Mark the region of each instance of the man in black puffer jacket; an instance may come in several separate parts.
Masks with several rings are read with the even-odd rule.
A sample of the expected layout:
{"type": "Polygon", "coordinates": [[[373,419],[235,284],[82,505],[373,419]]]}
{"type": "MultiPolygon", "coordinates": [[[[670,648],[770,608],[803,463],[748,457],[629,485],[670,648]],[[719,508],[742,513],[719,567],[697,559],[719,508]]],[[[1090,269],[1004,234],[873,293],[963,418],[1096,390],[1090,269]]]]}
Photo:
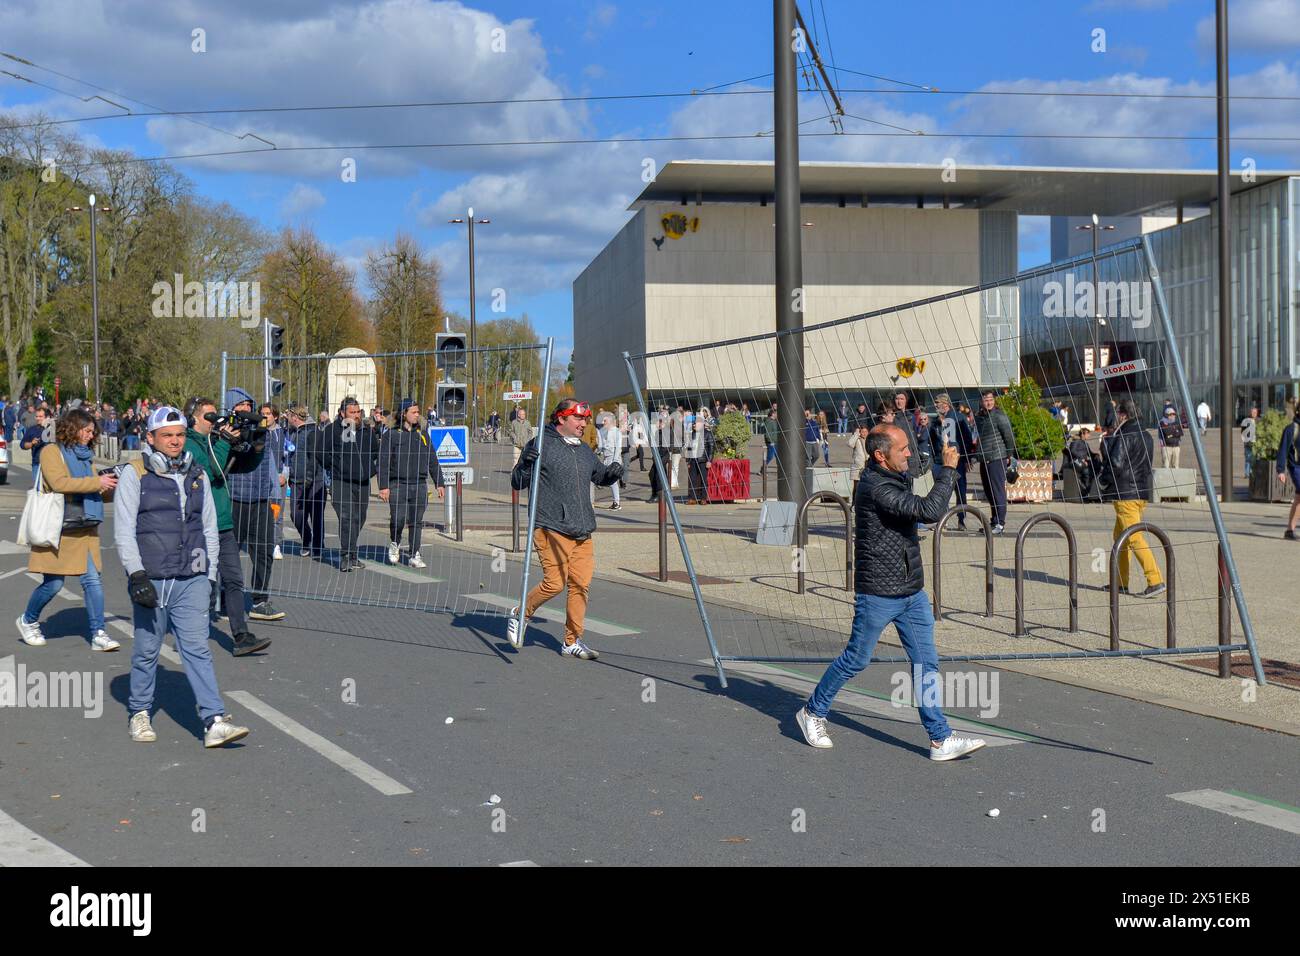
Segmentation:
{"type": "Polygon", "coordinates": [[[356,398],[349,396],[342,399],[337,419],[321,433],[318,455],[330,473],[330,488],[333,507],[339,520],[339,572],[348,572],[365,568],[358,558],[358,540],[365,523],[369,501],[370,481],[378,470],[379,439],[376,429],[363,426],[360,406],[356,398]]]}
{"type": "Polygon", "coordinates": [[[930,759],[937,761],[951,760],[985,746],[983,740],[953,735],[941,709],[942,684],[933,637],[934,617],[924,591],[924,574],[916,523],[937,521],[943,514],[953,490],[960,453],[955,446],[945,443],[942,449],[942,468],[930,493],[924,498],[910,493],[909,461],[912,453],[906,430],[895,425],[878,425],[868,434],[868,463],[858,484],[855,503],[855,612],[848,646],[827,670],[806,705],[797,712],[796,720],[809,744],[823,749],[833,746],[824,726],[832,701],[840,689],[870,663],[876,642],[886,626],[894,623],[912,664],[914,689],[921,721],[930,739],[930,759]]]}
{"type": "MultiPolygon", "coordinates": [[[[1151,435],[1138,423],[1135,403],[1127,398],[1118,403],[1116,414],[1118,424],[1116,431],[1102,442],[1103,465],[1110,479],[1107,496],[1112,501],[1116,515],[1112,540],[1117,540],[1126,528],[1143,521],[1143,510],[1151,497],[1153,480],[1152,467],[1154,445],[1151,435]]],[[[1121,591],[1129,593],[1129,553],[1136,557],[1146,577],[1147,587],[1136,596],[1153,597],[1165,592],[1167,588],[1155,559],[1142,534],[1138,532],[1128,538],[1119,556],[1118,576],[1121,591]]]]}

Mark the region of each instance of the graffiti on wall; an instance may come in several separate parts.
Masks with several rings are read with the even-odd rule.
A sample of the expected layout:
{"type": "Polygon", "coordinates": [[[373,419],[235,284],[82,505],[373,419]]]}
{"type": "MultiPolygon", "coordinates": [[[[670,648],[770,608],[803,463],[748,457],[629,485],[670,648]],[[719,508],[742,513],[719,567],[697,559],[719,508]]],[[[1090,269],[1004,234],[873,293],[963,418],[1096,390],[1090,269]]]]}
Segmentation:
{"type": "Polygon", "coordinates": [[[658,251],[662,249],[665,238],[680,239],[688,233],[697,232],[700,226],[700,217],[689,217],[681,213],[670,213],[661,217],[660,223],[664,234],[659,237],[651,237],[658,251]]]}

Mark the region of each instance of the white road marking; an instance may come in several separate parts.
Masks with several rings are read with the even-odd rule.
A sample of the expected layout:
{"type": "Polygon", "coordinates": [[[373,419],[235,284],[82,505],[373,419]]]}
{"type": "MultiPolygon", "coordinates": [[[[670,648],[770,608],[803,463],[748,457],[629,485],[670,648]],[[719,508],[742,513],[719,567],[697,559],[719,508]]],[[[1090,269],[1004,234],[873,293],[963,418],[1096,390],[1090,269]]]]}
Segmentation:
{"type": "Polygon", "coordinates": [[[226,696],[237,701],[266,721],[315,751],[385,795],[399,795],[413,793],[411,789],[379,771],[362,760],[267,704],[249,692],[243,691],[229,691],[226,696]]]}
{"type": "Polygon", "coordinates": [[[15,554],[27,554],[31,549],[3,539],[0,543],[0,555],[15,554]]]}
{"type": "MultiPolygon", "coordinates": [[[[125,634],[127,638],[133,640],[134,632],[132,623],[124,618],[114,617],[106,620],[108,626],[116,629],[125,634]]],[[[160,650],[160,656],[173,663],[182,666],[182,660],[177,650],[168,644],[165,635],[160,650]]]]}
{"type": "MultiPolygon", "coordinates": [[[[919,713],[912,707],[895,707],[891,701],[881,699],[846,686],[838,694],[836,700],[875,715],[914,724],[920,724],[919,713]]],[[[729,671],[761,677],[800,691],[816,686],[820,678],[798,676],[772,666],[759,663],[725,661],[725,666],[729,671]]],[[[1031,742],[1021,737],[1002,733],[986,724],[964,720],[956,717],[947,717],[952,730],[977,736],[985,740],[988,747],[999,747],[1031,742]]],[[[704,660],[699,663],[712,664],[712,660],[704,660]]]]}
{"type": "Polygon", "coordinates": [[[0,867],[86,867],[90,865],[26,827],[0,809],[0,867]]]}
{"type": "Polygon", "coordinates": [[[519,861],[508,862],[497,865],[500,867],[539,867],[540,865],[530,860],[522,860],[519,861]]]}
{"type": "MultiPolygon", "coordinates": [[[[58,592],[56,596],[62,599],[74,602],[81,600],[78,596],[65,587],[58,592]]],[[[40,584],[44,579],[42,574],[31,572],[27,572],[27,577],[40,584]]]]}
{"type": "Polygon", "coordinates": [[[18,574],[27,573],[26,568],[20,568],[22,567],[0,574],[0,580],[6,579],[18,574]]]}
{"type": "Polygon", "coordinates": [[[419,584],[430,584],[443,583],[444,579],[424,575],[402,566],[387,565],[376,561],[372,561],[366,565],[366,570],[375,571],[401,580],[419,584]]]}
{"type": "MultiPolygon", "coordinates": [[[[589,616],[585,620],[585,630],[606,636],[631,636],[642,633],[638,630],[629,628],[589,616]]],[[[493,594],[474,593],[461,595],[465,599],[509,611],[517,605],[516,599],[493,594]]],[[[564,623],[566,614],[561,610],[544,606],[537,611],[535,616],[551,622],[564,623]]]]}
{"type": "Polygon", "coordinates": [[[1300,811],[1277,806],[1240,795],[1212,789],[1200,790],[1167,795],[1172,799],[1295,834],[1300,835],[1300,811]]]}

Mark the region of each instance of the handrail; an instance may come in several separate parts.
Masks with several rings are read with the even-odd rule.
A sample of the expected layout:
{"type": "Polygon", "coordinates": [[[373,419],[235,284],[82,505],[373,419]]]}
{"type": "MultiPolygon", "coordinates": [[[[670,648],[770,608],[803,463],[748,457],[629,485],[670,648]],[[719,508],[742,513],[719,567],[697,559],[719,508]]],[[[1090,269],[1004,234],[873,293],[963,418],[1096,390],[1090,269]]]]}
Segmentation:
{"type": "Polygon", "coordinates": [[[1069,586],[1069,632],[1074,633],[1078,631],[1078,614],[1077,539],[1070,523],[1060,515],[1049,513],[1040,513],[1027,520],[1018,532],[1015,545],[1015,570],[1014,575],[1015,597],[1015,637],[1027,636],[1024,619],[1024,543],[1030,529],[1036,525],[1045,522],[1055,523],[1065,534],[1067,541],[1069,564],[1068,582],[1069,586]]]}
{"type": "Polygon", "coordinates": [[[986,606],[985,617],[992,618],[994,613],[994,585],[992,533],[988,518],[979,508],[968,504],[958,504],[947,510],[935,526],[933,533],[933,615],[937,623],[942,620],[941,599],[942,583],[940,553],[944,528],[952,517],[960,513],[974,514],[981,524],[985,540],[985,576],[986,606]]]}
{"type": "Polygon", "coordinates": [[[846,577],[845,590],[852,591],[854,586],[853,575],[852,540],[852,513],[847,501],[837,493],[826,490],[812,492],[800,505],[796,517],[797,540],[801,551],[798,562],[798,594],[805,594],[805,566],[808,530],[806,520],[807,509],[813,502],[830,502],[839,504],[844,514],[845,522],[845,563],[846,577]]]}
{"type": "Polygon", "coordinates": [[[1175,587],[1176,583],[1174,550],[1168,535],[1156,525],[1146,522],[1138,522],[1124,530],[1112,545],[1110,556],[1110,643],[1112,652],[1119,649],[1119,603],[1118,556],[1132,534],[1149,531],[1161,542],[1165,552],[1167,588],[1166,594],[1167,648],[1176,648],[1175,626],[1176,622],[1175,587]]]}

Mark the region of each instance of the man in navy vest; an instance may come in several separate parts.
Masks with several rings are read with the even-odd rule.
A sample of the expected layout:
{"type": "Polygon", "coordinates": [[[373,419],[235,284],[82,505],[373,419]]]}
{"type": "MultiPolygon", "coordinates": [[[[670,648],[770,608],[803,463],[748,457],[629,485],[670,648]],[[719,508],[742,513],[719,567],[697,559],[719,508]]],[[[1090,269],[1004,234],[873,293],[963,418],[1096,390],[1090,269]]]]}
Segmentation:
{"type": "Polygon", "coordinates": [[[131,739],[149,743],[158,739],[149,720],[154,701],[157,662],[166,630],[172,629],[205,728],[204,747],[220,747],[247,736],[248,728],[235,725],[220,697],[208,641],[208,607],[219,555],[219,532],[215,506],[207,474],[185,449],[186,419],[180,410],[163,405],[152,412],[147,421],[147,445],[142,459],[123,471],[118,485],[126,492],[115,500],[115,541],[121,561],[129,576],[129,591],[133,604],[134,635],[129,698],[131,739]]]}

